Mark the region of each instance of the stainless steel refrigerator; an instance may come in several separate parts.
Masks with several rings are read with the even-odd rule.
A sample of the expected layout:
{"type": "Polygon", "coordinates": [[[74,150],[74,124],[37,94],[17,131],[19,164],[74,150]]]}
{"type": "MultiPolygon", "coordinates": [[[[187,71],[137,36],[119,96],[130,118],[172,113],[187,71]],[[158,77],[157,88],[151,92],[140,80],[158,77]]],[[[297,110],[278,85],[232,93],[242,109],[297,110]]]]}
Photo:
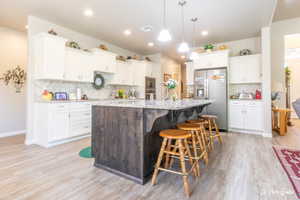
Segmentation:
{"type": "Polygon", "coordinates": [[[228,105],[227,101],[228,97],[227,86],[227,68],[219,68],[199,70],[195,70],[194,75],[194,97],[198,99],[210,99],[215,101],[211,104],[203,109],[202,114],[210,114],[218,116],[217,123],[220,129],[224,130],[228,130],[228,119],[227,111],[228,113],[227,105],[228,105]]]}

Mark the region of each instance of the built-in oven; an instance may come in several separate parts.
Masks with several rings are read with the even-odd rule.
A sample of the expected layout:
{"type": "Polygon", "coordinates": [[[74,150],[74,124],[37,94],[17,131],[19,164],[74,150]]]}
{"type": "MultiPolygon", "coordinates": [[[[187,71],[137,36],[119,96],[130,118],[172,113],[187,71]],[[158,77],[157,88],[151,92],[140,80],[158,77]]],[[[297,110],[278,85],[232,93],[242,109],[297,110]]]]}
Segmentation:
{"type": "Polygon", "coordinates": [[[156,82],[155,78],[147,77],[145,77],[145,99],[150,100],[156,99],[156,82]]]}

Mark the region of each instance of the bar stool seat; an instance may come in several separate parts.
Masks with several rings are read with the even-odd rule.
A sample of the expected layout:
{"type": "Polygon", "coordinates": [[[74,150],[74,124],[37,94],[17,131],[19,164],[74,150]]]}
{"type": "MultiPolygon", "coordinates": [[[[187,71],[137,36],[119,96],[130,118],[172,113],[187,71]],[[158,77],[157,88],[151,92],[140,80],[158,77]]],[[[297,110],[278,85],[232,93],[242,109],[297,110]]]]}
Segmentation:
{"type": "Polygon", "coordinates": [[[192,136],[191,135],[191,134],[185,131],[180,130],[176,129],[169,129],[161,131],[159,135],[164,138],[173,139],[186,139],[192,136]]]}
{"type": "Polygon", "coordinates": [[[216,119],[219,118],[215,115],[200,115],[201,118],[208,119],[216,119]]]}

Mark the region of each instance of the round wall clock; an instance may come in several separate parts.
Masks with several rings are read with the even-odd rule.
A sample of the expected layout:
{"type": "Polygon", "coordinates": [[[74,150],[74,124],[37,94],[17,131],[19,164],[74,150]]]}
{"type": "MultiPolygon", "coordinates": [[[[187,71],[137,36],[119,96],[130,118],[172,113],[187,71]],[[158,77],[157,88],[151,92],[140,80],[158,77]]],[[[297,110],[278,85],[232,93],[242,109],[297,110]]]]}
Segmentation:
{"type": "Polygon", "coordinates": [[[95,89],[102,89],[100,88],[104,87],[104,79],[102,75],[100,74],[96,74],[94,78],[94,80],[93,85],[95,89]]]}

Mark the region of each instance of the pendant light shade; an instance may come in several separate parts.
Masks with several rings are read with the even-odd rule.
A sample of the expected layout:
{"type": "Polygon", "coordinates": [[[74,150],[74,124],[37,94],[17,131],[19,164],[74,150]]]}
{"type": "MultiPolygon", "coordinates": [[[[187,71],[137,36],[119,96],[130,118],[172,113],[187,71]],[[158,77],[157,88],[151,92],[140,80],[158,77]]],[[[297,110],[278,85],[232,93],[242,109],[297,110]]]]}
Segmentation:
{"type": "Polygon", "coordinates": [[[166,27],[166,0],[163,0],[164,4],[163,5],[163,30],[161,30],[158,37],[158,41],[163,42],[167,42],[171,40],[172,39],[171,35],[169,31],[166,27]]]}
{"type": "Polygon", "coordinates": [[[184,12],[183,7],[186,3],[186,1],[180,1],[179,4],[181,6],[182,20],[182,41],[179,46],[177,50],[178,50],[179,53],[185,53],[189,51],[189,45],[185,42],[184,37],[185,33],[184,28],[184,12]]]}
{"type": "Polygon", "coordinates": [[[163,42],[167,42],[171,40],[172,39],[171,36],[170,32],[166,29],[164,29],[159,33],[158,40],[158,41],[163,42]]]}
{"type": "Polygon", "coordinates": [[[178,48],[178,52],[181,53],[185,53],[189,51],[190,50],[188,44],[186,42],[182,42],[182,44],[181,42],[178,48]]]}
{"type": "MultiPolygon", "coordinates": [[[[198,19],[199,18],[192,18],[191,20],[193,23],[193,48],[196,48],[195,31],[196,33],[196,23],[198,19]]],[[[193,51],[190,56],[191,61],[192,60],[195,60],[199,58],[199,54],[197,52],[193,51]]]]}

